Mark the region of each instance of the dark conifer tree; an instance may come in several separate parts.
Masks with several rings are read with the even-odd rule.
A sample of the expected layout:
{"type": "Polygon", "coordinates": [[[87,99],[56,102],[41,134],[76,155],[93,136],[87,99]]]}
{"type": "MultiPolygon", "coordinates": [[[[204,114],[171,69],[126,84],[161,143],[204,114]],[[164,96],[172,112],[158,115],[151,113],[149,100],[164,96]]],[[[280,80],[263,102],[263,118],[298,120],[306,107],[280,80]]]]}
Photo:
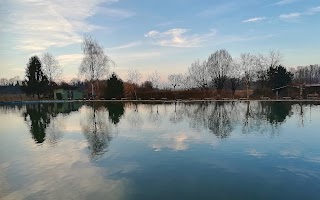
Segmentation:
{"type": "Polygon", "coordinates": [[[41,94],[45,94],[48,89],[49,83],[47,76],[43,73],[40,60],[37,56],[34,56],[29,59],[29,63],[27,64],[26,73],[26,78],[24,82],[23,80],[22,89],[29,95],[33,95],[34,97],[35,93],[39,98],[41,94]]]}

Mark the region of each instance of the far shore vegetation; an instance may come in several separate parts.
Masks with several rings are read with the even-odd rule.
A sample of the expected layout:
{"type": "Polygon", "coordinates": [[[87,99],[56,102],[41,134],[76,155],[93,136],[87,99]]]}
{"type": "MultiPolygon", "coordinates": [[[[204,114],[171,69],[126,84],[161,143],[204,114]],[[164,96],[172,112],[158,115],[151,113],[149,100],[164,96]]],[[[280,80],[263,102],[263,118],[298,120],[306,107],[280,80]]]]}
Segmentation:
{"type": "Polygon", "coordinates": [[[251,99],[275,99],[279,98],[296,99],[313,97],[317,99],[320,92],[320,65],[315,64],[289,69],[282,65],[283,55],[279,52],[271,50],[267,55],[260,54],[242,53],[239,58],[233,58],[226,49],[216,50],[205,60],[196,59],[187,69],[185,73],[173,74],[169,75],[167,80],[161,80],[160,74],[156,71],[148,75],[146,80],[142,80],[141,72],[133,68],[129,70],[125,81],[114,72],[110,71],[116,64],[104,51],[103,47],[94,39],[90,36],[85,36],[81,47],[84,55],[83,59],[79,68],[79,78],[66,82],[61,80],[62,70],[57,59],[49,53],[43,54],[41,58],[35,55],[30,58],[25,69],[25,76],[22,80],[18,77],[10,78],[0,78],[0,101],[10,101],[44,99],[54,99],[54,91],[58,88],[73,88],[81,91],[84,99],[108,100],[115,99],[151,100],[170,99],[251,99]]]}

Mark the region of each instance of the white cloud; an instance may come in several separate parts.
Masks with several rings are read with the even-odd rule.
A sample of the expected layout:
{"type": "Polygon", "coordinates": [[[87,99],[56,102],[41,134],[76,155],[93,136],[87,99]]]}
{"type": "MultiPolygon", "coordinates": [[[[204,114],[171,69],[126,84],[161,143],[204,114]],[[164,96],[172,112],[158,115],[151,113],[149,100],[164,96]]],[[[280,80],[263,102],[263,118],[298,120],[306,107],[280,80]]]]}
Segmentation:
{"type": "Polygon", "coordinates": [[[252,18],[242,21],[244,23],[255,22],[262,21],[266,19],[266,17],[256,17],[252,18]]]}
{"type": "Polygon", "coordinates": [[[300,13],[292,13],[288,14],[283,14],[279,16],[281,19],[296,19],[302,16],[302,14],[300,13]]]}
{"type": "Polygon", "coordinates": [[[314,7],[306,11],[302,12],[296,12],[287,14],[283,14],[278,17],[281,19],[286,20],[290,20],[297,19],[303,16],[308,15],[314,15],[320,13],[320,6],[316,7],[314,7]]]}
{"type": "Polygon", "coordinates": [[[143,36],[147,37],[154,37],[159,34],[159,32],[154,30],[150,31],[143,36]]]}
{"type": "Polygon", "coordinates": [[[169,26],[179,23],[184,22],[182,21],[168,21],[166,22],[161,23],[154,25],[157,27],[162,27],[169,26]]]}
{"type": "Polygon", "coordinates": [[[209,33],[203,34],[187,34],[190,30],[186,29],[176,28],[175,29],[171,29],[163,32],[159,32],[155,30],[153,30],[144,35],[146,36],[145,37],[149,38],[156,44],[160,46],[175,47],[185,48],[196,47],[201,47],[205,41],[206,41],[211,37],[215,36],[217,31],[213,30],[212,29],[209,33]]]}
{"type": "Polygon", "coordinates": [[[297,0],[283,0],[279,1],[273,4],[276,5],[285,5],[293,3],[299,1],[297,0]]]}
{"type": "Polygon", "coordinates": [[[204,10],[199,13],[198,12],[198,16],[203,17],[210,17],[227,13],[235,9],[236,7],[235,3],[224,3],[226,4],[217,5],[211,8],[204,10]]]}
{"type": "Polygon", "coordinates": [[[134,16],[135,14],[136,13],[127,10],[111,8],[107,8],[103,7],[105,8],[99,8],[97,13],[108,17],[116,18],[120,19],[124,18],[128,18],[134,16]]]}
{"type": "Polygon", "coordinates": [[[57,60],[58,60],[60,64],[65,65],[71,64],[74,63],[80,63],[82,61],[83,55],[84,54],[64,54],[66,55],[61,55],[57,56],[57,60]]]}
{"type": "Polygon", "coordinates": [[[126,49],[138,46],[142,43],[139,41],[135,41],[137,42],[130,42],[130,43],[117,46],[106,48],[107,52],[109,50],[117,50],[126,49]]]}
{"type": "Polygon", "coordinates": [[[312,8],[310,10],[305,13],[311,15],[318,13],[319,11],[320,13],[320,6],[312,8]]]}
{"type": "MultiPolygon", "coordinates": [[[[30,52],[39,52],[44,51],[51,47],[62,47],[82,42],[82,33],[90,32],[94,30],[102,28],[102,27],[87,22],[87,19],[101,12],[106,11],[108,16],[112,16],[116,18],[128,17],[133,15],[133,14],[124,10],[120,10],[112,8],[102,8],[102,3],[110,4],[118,1],[116,0],[67,0],[53,0],[49,1],[45,0],[15,0],[7,3],[8,10],[5,18],[0,21],[7,25],[0,30],[9,34],[14,34],[11,38],[14,41],[16,49],[30,52]]],[[[3,8],[0,12],[4,12],[3,8]]]]}

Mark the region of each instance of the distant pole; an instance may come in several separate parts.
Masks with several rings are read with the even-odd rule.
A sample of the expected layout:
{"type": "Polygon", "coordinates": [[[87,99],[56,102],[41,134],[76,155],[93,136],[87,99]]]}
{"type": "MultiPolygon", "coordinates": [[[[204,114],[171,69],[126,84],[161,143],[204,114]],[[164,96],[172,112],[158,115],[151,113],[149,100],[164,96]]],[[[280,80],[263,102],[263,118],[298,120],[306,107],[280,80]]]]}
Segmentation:
{"type": "Polygon", "coordinates": [[[303,91],[303,87],[301,83],[300,85],[300,99],[302,99],[303,91]]]}

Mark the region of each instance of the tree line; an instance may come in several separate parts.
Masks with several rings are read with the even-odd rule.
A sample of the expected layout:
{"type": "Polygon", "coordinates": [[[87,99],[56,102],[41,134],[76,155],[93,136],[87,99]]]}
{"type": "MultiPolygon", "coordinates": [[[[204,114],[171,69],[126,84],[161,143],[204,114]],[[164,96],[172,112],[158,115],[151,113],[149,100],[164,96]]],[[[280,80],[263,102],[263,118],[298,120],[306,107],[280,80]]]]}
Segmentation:
{"type": "MultiPolygon", "coordinates": [[[[162,90],[170,90],[175,93],[178,90],[199,90],[206,94],[211,90],[216,90],[219,97],[221,92],[227,90],[231,91],[234,98],[236,90],[243,89],[246,93],[246,97],[249,99],[252,89],[262,96],[269,90],[291,84],[316,83],[320,83],[320,65],[312,65],[288,70],[282,65],[283,55],[279,52],[273,50],[266,54],[259,54],[243,53],[237,58],[233,58],[229,52],[224,49],[218,50],[211,54],[204,60],[197,59],[188,67],[186,73],[169,74],[166,82],[161,79],[159,73],[156,71],[149,75],[145,81],[141,81],[142,75],[137,69],[129,69],[127,75],[126,83],[113,72],[110,76],[109,69],[116,64],[105,52],[103,47],[94,39],[89,35],[85,36],[81,47],[84,57],[78,69],[79,73],[79,79],[72,79],[69,84],[76,86],[85,85],[90,98],[119,98],[130,95],[134,98],[138,100],[138,92],[144,91],[151,92],[162,90]]],[[[31,57],[26,69],[26,79],[20,83],[22,88],[28,95],[35,95],[48,94],[52,98],[53,91],[59,81],[62,71],[58,61],[50,53],[45,53],[41,59],[36,56],[31,57]]],[[[5,80],[0,79],[2,84],[7,84],[5,80]]],[[[66,83],[60,82],[60,85],[66,83]]]]}

